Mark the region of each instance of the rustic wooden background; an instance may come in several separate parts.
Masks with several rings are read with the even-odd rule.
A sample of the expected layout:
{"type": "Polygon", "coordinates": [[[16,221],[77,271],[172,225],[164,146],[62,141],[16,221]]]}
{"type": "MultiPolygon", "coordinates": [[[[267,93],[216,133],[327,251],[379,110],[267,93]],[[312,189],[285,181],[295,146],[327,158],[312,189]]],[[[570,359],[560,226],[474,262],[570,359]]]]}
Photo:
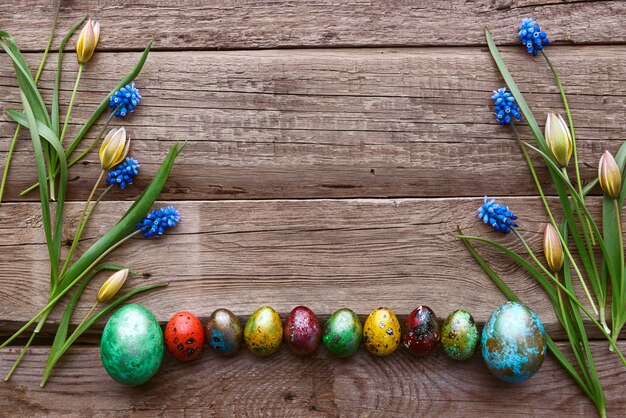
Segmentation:
{"type": "MultiPolygon", "coordinates": [[[[85,69],[70,131],[75,131],[118,80],[134,65],[146,43],[154,39],[154,48],[137,82],[145,101],[123,122],[133,139],[132,155],[142,163],[140,178],[129,190],[108,194],[80,247],[89,246],[141,192],[174,140],[189,139],[161,198],[182,210],[181,225],[160,240],[134,240],[110,257],[146,273],[129,285],[167,280],[169,288],[137,298],[164,323],[176,310],[191,310],[204,321],[215,308],[228,307],[243,318],[263,303],[273,305],[284,317],[296,304],[308,305],[324,318],[340,307],[350,307],[362,315],[383,304],[403,316],[419,304],[429,304],[442,319],[455,308],[469,309],[481,324],[504,298],[452,235],[458,224],[472,233],[495,236],[474,218],[483,195],[503,196],[519,215],[521,228],[537,247],[545,219],[526,167],[508,128],[497,126],[490,109],[490,92],[503,84],[485,47],[482,28],[489,24],[509,66],[540,120],[547,111],[563,109],[545,61],[528,56],[515,35],[521,17],[535,16],[555,43],[548,50],[571,97],[584,178],[592,179],[601,150],[616,151],[624,139],[626,112],[626,1],[557,2],[508,0],[385,2],[338,1],[328,2],[202,2],[79,0],[62,2],[59,36],[83,14],[97,18],[103,27],[99,51],[85,69]]],[[[49,337],[34,346],[10,382],[0,384],[0,415],[78,416],[115,414],[155,416],[238,415],[291,416],[444,416],[594,415],[594,407],[551,357],[533,379],[516,386],[502,384],[489,374],[478,354],[468,362],[454,362],[441,353],[415,360],[401,350],[387,358],[373,358],[363,349],[349,361],[331,358],[322,349],[311,358],[298,358],[284,348],[266,360],[244,353],[226,361],[208,353],[192,364],[180,364],[167,357],[157,377],[142,387],[129,389],[115,383],[100,366],[97,329],[65,356],[44,390],[38,387],[49,337]]],[[[36,193],[20,198],[18,193],[35,179],[30,141],[23,135],[16,149],[6,200],[0,208],[0,337],[8,336],[46,302],[48,266],[36,193]]],[[[32,66],[39,62],[53,16],[53,1],[5,1],[0,7],[0,27],[12,33],[32,66]]],[[[555,316],[537,285],[514,265],[495,253],[491,258],[507,281],[540,316],[553,337],[562,338],[555,316]]],[[[626,373],[600,339],[593,343],[612,416],[626,415],[626,373]]],[[[95,152],[71,172],[72,201],[67,212],[76,216],[99,170],[95,152]]],[[[18,92],[9,60],[0,54],[0,109],[20,107],[18,92]]],[[[0,117],[0,166],[4,164],[14,126],[3,113],[0,117]]],[[[73,54],[67,54],[62,95],[67,102],[77,67],[73,54]]],[[[18,344],[0,352],[0,374],[4,375],[20,349],[18,344]]],[[[82,318],[103,278],[98,278],[86,293],[76,316],[82,318]]],[[[46,98],[51,94],[53,71],[46,71],[40,84],[46,98]]],[[[71,238],[76,223],[70,220],[64,232],[71,238]]],[[[517,247],[513,237],[500,237],[505,244],[517,247]]],[[[61,314],[54,312],[48,334],[61,314]]]]}

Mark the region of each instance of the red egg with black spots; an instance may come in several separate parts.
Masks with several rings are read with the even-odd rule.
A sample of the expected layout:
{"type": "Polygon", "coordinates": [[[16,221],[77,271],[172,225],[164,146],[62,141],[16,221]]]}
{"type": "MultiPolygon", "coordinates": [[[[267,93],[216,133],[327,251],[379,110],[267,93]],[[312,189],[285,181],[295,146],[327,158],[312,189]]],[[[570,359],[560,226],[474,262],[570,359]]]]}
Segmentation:
{"type": "Polygon", "coordinates": [[[190,312],[178,312],[169,321],[166,326],[164,334],[164,339],[166,348],[173,357],[181,361],[190,361],[196,358],[202,353],[205,337],[204,327],[198,318],[190,312]]]}
{"type": "Polygon", "coordinates": [[[419,306],[408,315],[405,321],[405,331],[402,338],[403,344],[408,351],[417,356],[424,356],[434,351],[440,340],[440,330],[436,315],[428,306],[419,306]]]}

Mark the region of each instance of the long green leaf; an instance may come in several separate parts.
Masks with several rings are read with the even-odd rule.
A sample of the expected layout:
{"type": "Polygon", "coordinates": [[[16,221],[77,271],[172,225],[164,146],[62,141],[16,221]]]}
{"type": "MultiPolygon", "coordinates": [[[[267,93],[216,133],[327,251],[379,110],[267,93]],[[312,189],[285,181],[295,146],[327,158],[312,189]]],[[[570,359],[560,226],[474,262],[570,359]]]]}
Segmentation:
{"type": "MultiPolygon", "coordinates": [[[[607,250],[606,257],[612,265],[617,266],[621,264],[620,260],[622,252],[620,247],[622,243],[619,234],[620,228],[617,222],[618,217],[616,212],[614,200],[605,195],[603,198],[603,236],[607,250]]],[[[621,297],[623,291],[621,282],[618,277],[609,274],[607,264],[603,259],[602,272],[602,279],[605,285],[609,277],[611,278],[612,292],[612,317],[614,332],[618,333],[621,329],[623,319],[621,311],[624,309],[624,302],[621,297]]],[[[626,183],[625,179],[626,171],[626,142],[620,148],[615,157],[616,162],[622,173],[623,179],[621,192],[618,201],[619,210],[621,214],[626,194],[626,183]]]]}
{"type": "MultiPolygon", "coordinates": [[[[589,251],[589,247],[583,241],[577,224],[574,218],[574,208],[579,209],[576,205],[570,204],[566,187],[564,181],[569,182],[569,179],[563,179],[559,167],[548,166],[549,172],[551,176],[562,206],[564,216],[568,222],[568,226],[571,231],[573,240],[590,279],[593,280],[592,285],[595,290],[600,288],[600,276],[592,261],[594,254],[589,251]]],[[[515,82],[501,56],[488,28],[485,26],[485,34],[490,53],[498,69],[509,89],[515,98],[518,105],[532,134],[536,141],[540,150],[546,154],[550,154],[547,144],[533,114],[515,82]]],[[[587,228],[584,223],[581,228],[587,228]]]]}
{"type": "Polygon", "coordinates": [[[109,270],[118,271],[127,268],[121,265],[110,263],[102,263],[97,266],[82,280],[70,299],[60,321],[56,331],[54,340],[49,353],[46,365],[46,369],[48,368],[54,355],[66,342],[70,322],[76,307],[81,296],[87,286],[96,275],[98,273],[104,270],[109,270]]]}
{"type": "Polygon", "coordinates": [[[91,127],[99,117],[108,107],[110,101],[110,97],[118,90],[122,87],[131,82],[139,75],[147,58],[152,46],[152,42],[149,42],[136,65],[110,92],[102,101],[98,107],[76,135],[72,142],[67,149],[66,157],[67,155],[69,157],[80,143],[91,127]]]}
{"type": "MultiPolygon", "coordinates": [[[[517,296],[489,265],[478,253],[467,238],[461,235],[460,238],[472,256],[507,298],[512,301],[521,301],[517,296]]],[[[592,395],[584,382],[576,370],[558,347],[546,333],[548,349],[549,349],[551,353],[577,383],[581,389],[589,398],[593,400],[592,395]]]]}
{"type": "Polygon", "coordinates": [[[108,254],[127,239],[133,231],[136,225],[145,215],[153,204],[165,184],[175,160],[185,145],[174,144],[151,183],[141,196],[124,215],[120,221],[116,224],[102,237],[87,250],[70,268],[61,280],[46,306],[42,309],[17,331],[0,345],[0,350],[20,335],[38,319],[52,309],[65,294],[108,254]]]}
{"type": "Polygon", "coordinates": [[[50,126],[50,118],[43,100],[30,71],[20,51],[11,35],[7,32],[0,30],[0,45],[11,59],[14,65],[18,82],[20,89],[30,103],[32,111],[37,120],[44,122],[48,126],[50,126]]]}
{"type": "Polygon", "coordinates": [[[513,251],[493,241],[481,237],[464,235],[459,237],[460,238],[466,240],[471,240],[481,242],[492,246],[506,255],[521,266],[533,276],[542,287],[553,304],[554,305],[558,304],[556,292],[554,286],[550,282],[541,272],[525,259],[513,251]]]}
{"type": "MultiPolygon", "coordinates": [[[[152,42],[149,42],[136,65],[111,91],[102,101],[101,103],[91,116],[78,132],[68,147],[65,152],[66,159],[69,159],[72,154],[76,149],[90,129],[103,112],[107,109],[111,95],[122,87],[134,80],[141,71],[150,51],[152,46],[152,42]]],[[[38,187],[42,183],[40,181],[21,192],[20,195],[24,195],[38,187]]]]}
{"type": "Polygon", "coordinates": [[[71,346],[77,338],[78,338],[88,329],[102,317],[106,315],[118,306],[138,293],[145,292],[158,288],[168,286],[164,283],[145,286],[135,289],[122,296],[83,323],[80,327],[76,329],[63,345],[56,353],[46,368],[44,372],[40,386],[43,387],[49,377],[52,370],[58,361],[71,346]]]}
{"type": "MultiPolygon", "coordinates": [[[[44,138],[52,146],[56,153],[59,162],[60,174],[59,190],[57,198],[56,211],[56,216],[54,226],[54,232],[52,235],[52,247],[55,254],[58,255],[57,262],[60,257],[62,238],[63,217],[64,211],[65,198],[67,187],[67,161],[66,161],[63,148],[55,132],[40,121],[37,121],[37,134],[44,138]]],[[[6,112],[14,121],[30,129],[30,124],[24,114],[8,108],[6,112]]],[[[56,280],[57,269],[55,267],[52,277],[56,280]]]]}
{"type": "Polygon", "coordinates": [[[68,269],[59,286],[60,291],[64,289],[80,275],[84,272],[86,268],[96,260],[108,249],[127,236],[135,230],[137,225],[147,213],[159,195],[168,177],[175,160],[184,147],[175,144],[170,151],[150,184],[141,196],[124,215],[120,221],[112,227],[95,243],[68,269]]]}

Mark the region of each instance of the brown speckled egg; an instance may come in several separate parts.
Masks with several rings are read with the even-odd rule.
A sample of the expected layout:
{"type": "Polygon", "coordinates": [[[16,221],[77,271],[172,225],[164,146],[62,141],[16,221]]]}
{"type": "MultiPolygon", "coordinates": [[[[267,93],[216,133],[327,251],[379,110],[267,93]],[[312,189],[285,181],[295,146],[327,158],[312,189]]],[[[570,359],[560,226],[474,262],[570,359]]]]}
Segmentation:
{"type": "Polygon", "coordinates": [[[166,326],[164,335],[165,345],[169,353],[175,358],[181,361],[189,361],[198,357],[203,350],[205,335],[203,326],[199,319],[194,315],[188,312],[178,312],[169,321],[166,326]]]}

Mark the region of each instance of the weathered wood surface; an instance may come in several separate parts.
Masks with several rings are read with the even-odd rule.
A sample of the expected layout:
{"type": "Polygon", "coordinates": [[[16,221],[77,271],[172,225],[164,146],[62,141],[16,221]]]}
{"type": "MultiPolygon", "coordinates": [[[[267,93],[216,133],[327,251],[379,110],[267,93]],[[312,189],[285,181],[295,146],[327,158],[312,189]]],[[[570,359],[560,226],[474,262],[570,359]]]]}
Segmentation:
{"type": "MultiPolygon", "coordinates": [[[[61,17],[64,29],[83,16],[88,15],[102,21],[101,49],[135,49],[153,39],[157,48],[178,49],[246,49],[258,48],[408,46],[454,45],[459,46],[485,44],[482,30],[484,25],[489,25],[500,43],[517,44],[516,30],[522,17],[533,16],[539,20],[542,28],[549,31],[551,41],[558,43],[624,43],[626,39],[626,4],[620,1],[550,2],[539,0],[481,0],[469,2],[460,0],[442,1],[435,0],[400,2],[346,1],[213,1],[193,0],[177,5],[168,0],[144,1],[83,0],[63,3],[61,17]]],[[[0,9],[0,27],[13,33],[22,48],[42,50],[48,36],[56,2],[31,0],[6,2],[0,9]]],[[[60,29],[58,39],[63,36],[60,29]]]]}
{"type": "MultiPolygon", "coordinates": [[[[145,99],[137,110],[123,121],[133,139],[132,154],[144,164],[136,185],[143,188],[174,140],[190,140],[162,197],[166,199],[216,199],[475,196],[485,194],[537,194],[510,128],[496,125],[491,109],[490,92],[502,84],[488,53],[481,48],[451,49],[400,49],[395,49],[214,52],[158,52],[151,54],[137,82],[145,99]]],[[[626,51],[623,47],[560,47],[550,51],[568,90],[576,124],[583,178],[594,178],[599,157],[605,148],[615,152],[621,145],[626,114],[624,90],[626,51]]],[[[562,111],[562,105],[549,70],[542,59],[533,59],[521,48],[509,48],[503,53],[524,92],[541,122],[549,110],[562,111]]],[[[98,54],[83,77],[73,117],[84,122],[107,93],[136,62],[138,53],[98,54]]],[[[35,181],[30,141],[24,132],[16,152],[6,198],[15,201],[21,191],[35,181]]],[[[95,151],[82,164],[71,170],[73,197],[85,199],[100,170],[95,151]]],[[[0,55],[0,85],[6,93],[0,100],[0,108],[21,108],[10,62],[0,55]]],[[[0,117],[0,165],[4,163],[14,125],[5,114],[0,117]]],[[[68,55],[66,80],[63,84],[63,97],[67,100],[73,86],[74,58],[68,55]]],[[[50,96],[53,72],[46,72],[41,82],[44,93],[50,96]]],[[[129,194],[111,193],[109,199],[127,198],[129,194]]],[[[40,55],[27,55],[31,63],[36,63],[40,55]]],[[[549,180],[546,171],[540,171],[542,182],[549,180]]],[[[38,201],[38,193],[32,193],[25,198],[38,201]]],[[[93,129],[84,146],[98,133],[93,129]]],[[[78,126],[70,126],[69,133],[77,132],[78,126]]],[[[529,132],[522,130],[524,138],[530,140],[529,132]]]]}
{"type": "MultiPolygon", "coordinates": [[[[268,358],[254,357],[250,352],[243,352],[231,359],[222,359],[208,352],[195,362],[182,364],[165,355],[162,367],[153,380],[138,388],[129,389],[118,384],[106,375],[96,347],[73,348],[58,365],[45,390],[39,388],[40,375],[47,356],[46,348],[32,348],[22,367],[9,383],[0,384],[0,409],[18,415],[55,417],[80,415],[96,417],[114,415],[152,416],[319,416],[371,417],[406,416],[512,417],[523,416],[595,416],[595,409],[555,360],[548,356],[540,372],[527,382],[516,385],[505,385],[489,374],[477,352],[470,361],[456,362],[448,358],[439,349],[435,355],[419,359],[412,357],[403,349],[386,358],[374,358],[362,348],[352,359],[342,360],[333,358],[322,349],[307,359],[296,357],[283,346],[278,353],[268,358]]],[[[609,400],[608,414],[615,417],[626,415],[626,404],[622,402],[624,382],[623,368],[614,354],[609,353],[604,343],[593,342],[596,364],[609,400]]],[[[5,373],[18,352],[13,348],[0,353],[0,374],[5,373]]],[[[619,347],[626,350],[626,344],[622,342],[619,347]]]]}
{"type": "MultiPolygon", "coordinates": [[[[132,240],[110,258],[147,273],[127,286],[168,280],[170,287],[134,299],[150,308],[163,323],[177,310],[190,309],[204,320],[215,307],[229,307],[243,318],[262,304],[272,304],[283,316],[296,304],[306,304],[324,317],[344,305],[364,315],[380,304],[393,308],[401,317],[419,304],[428,304],[442,317],[463,306],[483,322],[494,307],[505,300],[453,235],[458,224],[470,233],[497,238],[519,250],[514,237],[498,237],[474,218],[483,194],[507,196],[533,246],[538,249],[545,219],[526,167],[509,130],[494,124],[489,94],[502,83],[484,46],[483,26],[489,24],[515,77],[542,124],[545,112],[563,108],[544,60],[531,58],[518,43],[515,30],[522,17],[535,16],[556,46],[548,49],[566,87],[574,115],[584,178],[591,179],[602,150],[616,151],[624,140],[626,60],[626,1],[549,2],[542,1],[304,2],[154,2],[82,0],[62,3],[60,34],[85,13],[102,21],[101,52],[87,66],[73,115],[82,122],[133,64],[148,41],[153,40],[155,48],[138,80],[145,102],[124,123],[133,138],[133,155],[142,162],[142,172],[133,189],[109,194],[80,246],[88,246],[120,215],[149,180],[172,142],[189,139],[162,196],[165,205],[175,201],[184,216],[181,225],[160,240],[132,240]]],[[[323,349],[307,360],[294,357],[284,348],[275,356],[261,360],[246,352],[228,361],[209,354],[186,366],[168,359],[155,379],[142,388],[128,389],[113,382],[102,369],[96,345],[101,324],[62,360],[45,390],[37,388],[50,339],[42,338],[10,382],[0,384],[0,414],[34,416],[110,415],[419,416],[591,416],[595,409],[551,357],[536,377],[520,386],[503,385],[488,374],[477,353],[470,362],[454,363],[441,353],[417,361],[402,350],[387,359],[372,358],[363,350],[347,362],[330,358],[323,349]]],[[[6,197],[14,203],[0,205],[0,337],[14,331],[46,302],[48,264],[35,193],[21,199],[17,194],[34,180],[29,140],[23,135],[18,144],[6,197]]],[[[0,28],[12,33],[34,67],[49,33],[54,1],[7,1],[0,6],[0,28]]],[[[538,312],[552,336],[562,339],[555,316],[536,283],[503,256],[482,249],[514,290],[538,312]]],[[[606,389],[610,416],[625,416],[623,369],[602,341],[594,341],[595,358],[606,389]]],[[[94,154],[71,172],[72,200],[85,199],[99,168],[94,154]]],[[[10,62],[0,53],[0,110],[20,106],[10,62]]],[[[14,126],[3,113],[0,117],[0,167],[4,163],[14,126]]],[[[62,97],[67,102],[77,66],[72,53],[67,55],[62,97]]],[[[97,278],[87,290],[73,322],[84,315],[103,277],[97,278]]],[[[0,375],[6,373],[20,348],[16,345],[0,352],[0,375]]],[[[40,85],[45,98],[51,96],[52,72],[45,72],[40,85]]],[[[72,220],[80,213],[79,201],[67,207],[72,220]]],[[[75,221],[68,221],[64,237],[71,239],[75,221]]],[[[61,315],[55,310],[47,334],[61,315]]]]}
{"type": "MultiPolygon", "coordinates": [[[[468,235],[489,236],[524,253],[515,237],[498,235],[476,218],[476,209],[482,202],[480,198],[466,199],[330,200],[176,202],[182,217],[181,224],[164,238],[150,240],[134,239],[108,258],[151,276],[128,283],[134,285],[163,281],[171,283],[169,287],[135,299],[154,312],[158,320],[165,322],[183,306],[205,320],[215,308],[228,307],[244,318],[263,304],[269,304],[285,317],[293,307],[303,304],[324,317],[343,307],[349,307],[364,316],[378,306],[389,306],[399,315],[406,315],[421,303],[430,306],[443,318],[459,307],[467,308],[482,324],[496,306],[506,300],[481,270],[455,235],[459,224],[468,235]]],[[[16,330],[46,303],[47,295],[40,290],[47,287],[49,265],[41,227],[39,209],[37,204],[7,204],[0,213],[0,272],[0,333],[7,335],[16,330]]],[[[502,276],[527,304],[535,309],[550,332],[560,332],[554,313],[538,285],[520,268],[502,255],[481,247],[491,257],[502,276]]],[[[539,252],[546,218],[539,198],[511,198],[506,201],[518,214],[521,231],[539,252]]],[[[84,250],[108,229],[131,203],[106,201],[97,209],[92,226],[85,232],[79,251],[84,250]]],[[[85,293],[82,307],[76,311],[75,324],[85,315],[104,277],[100,277],[85,293]]],[[[78,217],[81,205],[74,202],[66,212],[71,219],[78,217]]],[[[73,237],[73,224],[64,233],[69,238],[73,237]]],[[[60,311],[50,318],[58,321],[60,311]]]]}

